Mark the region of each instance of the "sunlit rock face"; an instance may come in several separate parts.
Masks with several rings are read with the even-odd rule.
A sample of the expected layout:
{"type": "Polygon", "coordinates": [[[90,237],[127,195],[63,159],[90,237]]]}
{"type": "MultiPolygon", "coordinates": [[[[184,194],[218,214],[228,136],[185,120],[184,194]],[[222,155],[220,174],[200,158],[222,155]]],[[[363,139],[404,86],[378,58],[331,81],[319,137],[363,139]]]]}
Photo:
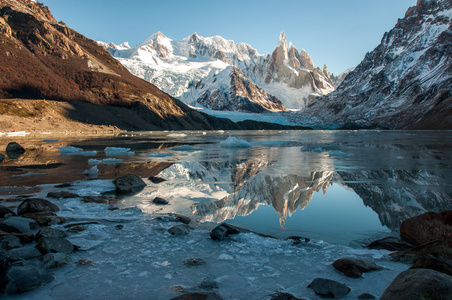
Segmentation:
{"type": "Polygon", "coordinates": [[[359,65],[345,77],[343,82],[336,91],[322,98],[311,102],[301,114],[315,116],[325,124],[338,124],[357,123],[365,126],[374,125],[387,128],[434,129],[452,129],[451,111],[452,101],[451,87],[452,83],[452,50],[450,42],[452,38],[452,2],[448,0],[433,0],[431,1],[418,1],[417,5],[408,9],[403,19],[399,19],[395,27],[384,35],[379,46],[367,54],[359,65]]]}

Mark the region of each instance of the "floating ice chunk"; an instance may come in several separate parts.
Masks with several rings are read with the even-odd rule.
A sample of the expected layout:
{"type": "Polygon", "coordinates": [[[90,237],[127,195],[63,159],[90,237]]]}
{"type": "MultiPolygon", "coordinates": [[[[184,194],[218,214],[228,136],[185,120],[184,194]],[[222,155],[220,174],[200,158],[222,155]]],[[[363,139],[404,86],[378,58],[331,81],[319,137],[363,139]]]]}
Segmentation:
{"type": "Polygon", "coordinates": [[[114,158],[105,158],[107,159],[103,159],[102,162],[104,164],[114,164],[122,162],[122,159],[114,158]]]}
{"type": "Polygon", "coordinates": [[[197,149],[189,145],[183,145],[181,146],[177,146],[172,148],[171,150],[176,151],[192,151],[197,150],[197,149]]]}
{"type": "Polygon", "coordinates": [[[129,150],[131,150],[130,148],[112,147],[106,147],[104,151],[107,156],[125,155],[129,155],[130,156],[135,154],[136,153],[129,150]]]}
{"type": "Polygon", "coordinates": [[[160,153],[154,152],[151,154],[147,154],[146,157],[163,157],[172,156],[175,154],[171,153],[160,153]]]}
{"type": "Polygon", "coordinates": [[[83,174],[86,175],[87,175],[93,178],[97,177],[99,172],[97,165],[94,166],[88,170],[83,171],[83,174]]]}
{"type": "Polygon", "coordinates": [[[1,133],[0,131],[0,135],[2,135],[10,137],[23,137],[30,134],[31,133],[23,131],[19,131],[17,132],[9,132],[1,133]]]}
{"type": "Polygon", "coordinates": [[[60,149],[61,154],[78,153],[83,152],[83,149],[81,148],[76,147],[72,146],[67,146],[65,147],[56,147],[59,151],[60,149]]]}
{"type": "Polygon", "coordinates": [[[329,151],[329,156],[344,157],[348,156],[351,154],[338,150],[332,150],[334,151],[329,151]]]}
{"type": "Polygon", "coordinates": [[[95,156],[97,153],[97,151],[83,151],[83,149],[81,148],[71,146],[68,146],[64,147],[57,147],[55,148],[59,149],[62,155],[74,155],[91,156],[95,156]]]}
{"type": "Polygon", "coordinates": [[[183,137],[187,136],[186,134],[182,133],[170,133],[172,134],[168,134],[167,137],[183,137]]]}
{"type": "Polygon", "coordinates": [[[101,164],[102,162],[102,160],[94,159],[89,159],[88,162],[88,164],[93,165],[101,164]]]}
{"type": "Polygon", "coordinates": [[[251,144],[248,142],[244,140],[239,140],[233,136],[229,136],[225,141],[220,142],[220,146],[224,148],[247,148],[251,147],[251,144]]]}

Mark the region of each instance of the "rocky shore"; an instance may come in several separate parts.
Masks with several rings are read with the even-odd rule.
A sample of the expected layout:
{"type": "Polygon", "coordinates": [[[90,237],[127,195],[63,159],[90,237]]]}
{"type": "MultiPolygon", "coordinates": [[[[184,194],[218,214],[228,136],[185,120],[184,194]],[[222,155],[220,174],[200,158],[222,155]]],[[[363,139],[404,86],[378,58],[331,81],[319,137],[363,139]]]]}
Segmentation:
{"type": "MultiPolygon", "coordinates": [[[[61,281],[60,276],[88,268],[93,272],[101,267],[91,257],[105,256],[107,262],[124,251],[124,259],[132,259],[136,255],[149,266],[134,277],[133,268],[110,274],[110,278],[114,280],[125,276],[132,280],[149,276],[149,280],[154,280],[152,269],[165,269],[174,263],[173,272],[165,273],[164,278],[183,277],[183,269],[209,268],[211,273],[215,264],[226,266],[243,260],[242,269],[231,270],[232,274],[245,272],[243,268],[255,268],[262,271],[262,278],[245,277],[251,282],[264,280],[274,291],[266,293],[266,299],[302,299],[309,296],[301,287],[307,287],[320,297],[339,298],[348,298],[356,288],[375,284],[367,274],[385,274],[394,262],[405,265],[401,269],[409,269],[400,273],[381,294],[362,292],[353,296],[362,299],[452,299],[452,211],[426,213],[403,222],[400,229],[400,238],[389,237],[372,242],[363,249],[352,252],[357,254],[336,258],[349,250],[333,251],[321,243],[298,236],[293,236],[283,240],[257,234],[225,223],[217,225],[200,224],[183,215],[174,214],[156,215],[145,217],[134,209],[121,209],[121,203],[148,185],[157,185],[164,180],[155,176],[144,180],[139,175],[129,174],[108,182],[103,191],[90,190],[75,183],[68,183],[46,186],[44,191],[3,197],[0,201],[0,290],[4,295],[23,294],[29,297],[42,296],[44,287],[55,281],[55,290],[66,284],[65,293],[70,293],[72,283],[61,281]],[[328,266],[322,267],[321,271],[303,275],[310,277],[308,284],[301,283],[288,289],[278,287],[280,273],[275,267],[267,266],[271,261],[290,257],[295,253],[307,255],[311,253],[328,253],[325,257],[328,266]],[[214,260],[201,250],[208,247],[220,250],[214,260]],[[176,253],[191,249],[192,256],[175,263],[182,257],[176,253]],[[130,243],[141,244],[141,253],[130,253],[134,248],[130,243]],[[141,241],[141,236],[152,236],[153,246],[146,240],[141,241]],[[362,253],[379,250],[368,255],[363,258],[362,253]],[[101,231],[106,231],[111,235],[103,236],[101,231]],[[102,243],[107,244],[98,252],[99,247],[102,243]],[[277,249],[271,253],[267,253],[268,249],[277,249]],[[141,228],[144,232],[133,232],[141,228]]],[[[225,283],[224,276],[214,277],[199,278],[200,283],[195,286],[184,284],[170,286],[154,298],[163,299],[228,299],[227,290],[236,288],[225,283]]],[[[6,152],[9,157],[23,154],[24,149],[18,144],[11,143],[6,152]]],[[[155,197],[149,201],[156,206],[172,205],[165,198],[155,197]]],[[[72,275],[78,278],[82,275],[72,275]]]]}

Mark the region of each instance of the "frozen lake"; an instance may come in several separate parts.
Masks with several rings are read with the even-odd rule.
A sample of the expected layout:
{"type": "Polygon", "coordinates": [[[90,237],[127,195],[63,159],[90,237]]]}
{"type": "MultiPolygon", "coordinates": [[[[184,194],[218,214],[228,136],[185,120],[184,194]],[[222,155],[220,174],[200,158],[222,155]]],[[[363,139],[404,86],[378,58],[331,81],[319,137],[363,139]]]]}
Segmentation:
{"type": "Polygon", "coordinates": [[[46,136],[22,137],[0,137],[1,142],[17,141],[28,150],[23,156],[15,160],[8,160],[0,165],[1,175],[0,197],[8,198],[21,193],[32,193],[43,196],[57,183],[74,182],[73,190],[81,196],[104,193],[114,188],[110,179],[130,173],[140,174],[148,186],[136,195],[119,198],[119,210],[109,211],[105,205],[81,203],[78,199],[60,200],[57,204],[62,206],[61,216],[102,221],[100,225],[92,226],[86,233],[71,238],[74,244],[86,244],[85,251],[73,255],[95,261],[93,265],[81,268],[74,265],[58,271],[56,281],[30,295],[53,299],[77,299],[84,297],[119,299],[131,293],[138,299],[145,298],[150,292],[159,294],[154,299],[166,299],[178,295],[173,286],[194,287],[206,278],[218,284],[217,292],[227,299],[240,299],[247,295],[256,295],[263,299],[273,291],[284,290],[300,297],[317,298],[307,287],[313,274],[348,283],[349,279],[331,269],[331,262],[345,255],[376,259],[389,270],[367,275],[381,284],[352,281],[352,293],[346,298],[353,299],[362,292],[370,291],[378,296],[397,274],[409,266],[389,261],[386,251],[367,250],[360,247],[370,240],[397,234],[400,223],[408,218],[430,210],[437,211],[452,209],[452,132],[426,131],[264,131],[216,132],[165,132],[131,133],[119,136],[83,138],[46,136]],[[284,238],[295,235],[310,238],[312,243],[305,247],[296,247],[286,242],[244,233],[220,245],[208,239],[207,229],[222,221],[263,234],[284,238]],[[200,225],[186,237],[175,238],[163,233],[172,225],[153,220],[156,215],[169,212],[185,214],[200,225]],[[208,264],[197,269],[190,268],[188,277],[182,262],[189,257],[200,257],[208,264]],[[169,200],[169,205],[157,205],[151,202],[157,196],[169,200]],[[151,175],[165,178],[165,182],[155,184],[146,179],[151,175]],[[79,291],[71,295],[67,290],[68,280],[79,291]],[[98,280],[100,288],[83,289],[83,285],[89,286],[98,280]],[[114,230],[116,223],[126,224],[123,230],[114,230]],[[308,271],[299,276],[300,268],[308,271]]]}

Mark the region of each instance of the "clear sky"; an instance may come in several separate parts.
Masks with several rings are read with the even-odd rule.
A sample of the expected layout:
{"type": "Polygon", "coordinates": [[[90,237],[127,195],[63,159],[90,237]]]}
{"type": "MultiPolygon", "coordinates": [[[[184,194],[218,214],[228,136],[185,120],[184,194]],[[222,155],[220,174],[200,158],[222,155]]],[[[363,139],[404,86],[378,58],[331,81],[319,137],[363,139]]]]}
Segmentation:
{"type": "Polygon", "coordinates": [[[205,0],[39,0],[49,7],[56,19],[64,22],[69,26],[91,39],[118,44],[128,41],[132,47],[143,41],[158,30],[173,40],[179,40],[195,32],[204,37],[219,35],[236,43],[245,42],[257,49],[261,53],[271,53],[279,41],[280,32],[284,30],[287,38],[298,50],[305,49],[312,57],[316,66],[322,67],[326,63],[330,72],[337,74],[350,67],[356,66],[363,58],[366,52],[373,50],[379,43],[384,33],[390,30],[405,13],[408,7],[416,5],[417,0],[258,0],[229,0],[223,1],[205,0]]]}

